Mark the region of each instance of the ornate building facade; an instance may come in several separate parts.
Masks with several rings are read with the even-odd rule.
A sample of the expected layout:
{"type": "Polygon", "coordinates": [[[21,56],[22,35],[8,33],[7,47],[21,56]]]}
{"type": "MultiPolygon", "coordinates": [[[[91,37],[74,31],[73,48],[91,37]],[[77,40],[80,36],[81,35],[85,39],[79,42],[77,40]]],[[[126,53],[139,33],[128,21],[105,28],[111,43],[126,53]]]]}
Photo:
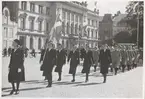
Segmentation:
{"type": "Polygon", "coordinates": [[[62,33],[62,39],[61,41],[65,48],[67,48],[71,49],[74,44],[78,44],[85,47],[86,43],[87,44],[91,47],[93,47],[97,46],[98,42],[98,32],[99,22],[99,18],[96,12],[89,10],[88,10],[86,5],[82,3],[79,4],[74,2],[62,2],[60,3],[56,3],[57,7],[58,8],[59,8],[62,15],[62,28],[63,26],[62,33]],[[85,25],[87,25],[85,30],[84,29],[85,25]],[[84,31],[86,30],[86,32],[84,31]]]}
{"type": "Polygon", "coordinates": [[[15,8],[12,8],[16,11],[11,11],[16,14],[14,15],[12,14],[13,17],[15,17],[17,24],[17,35],[21,42],[23,46],[28,48],[29,49],[34,49],[38,51],[42,48],[45,43],[46,37],[50,32],[52,27],[53,27],[57,16],[59,12],[60,14],[62,23],[62,27],[60,43],[65,47],[63,48],[67,48],[71,49],[74,44],[79,44],[80,46],[84,46],[88,43],[90,47],[94,47],[97,45],[98,37],[98,29],[99,25],[98,24],[99,20],[98,15],[95,11],[91,11],[87,9],[87,4],[84,2],[81,3],[72,1],[70,2],[67,1],[63,2],[55,1],[57,2],[43,1],[20,1],[18,2],[12,2],[9,6],[13,3],[15,3],[15,8]],[[84,30],[83,26],[86,26],[85,30],[84,30]]]}
{"type": "Polygon", "coordinates": [[[4,7],[2,11],[2,37],[3,47],[2,45],[3,49],[6,48],[12,47],[13,38],[14,39],[18,38],[17,37],[16,32],[17,34],[17,23],[13,21],[11,21],[10,17],[10,13],[9,8],[5,7],[4,7]]]}

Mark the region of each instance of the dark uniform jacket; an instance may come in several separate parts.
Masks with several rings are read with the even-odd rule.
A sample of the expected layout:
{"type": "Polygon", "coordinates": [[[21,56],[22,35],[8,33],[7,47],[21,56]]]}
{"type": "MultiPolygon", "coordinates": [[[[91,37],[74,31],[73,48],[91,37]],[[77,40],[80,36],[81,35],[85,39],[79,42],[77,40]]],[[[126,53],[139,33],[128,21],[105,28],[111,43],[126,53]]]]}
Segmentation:
{"type": "Polygon", "coordinates": [[[66,54],[64,50],[59,50],[61,51],[57,50],[56,55],[56,66],[57,66],[55,70],[55,72],[61,72],[62,70],[62,66],[65,64],[66,60],[66,54]]]}
{"type": "Polygon", "coordinates": [[[76,72],[76,68],[79,63],[79,52],[77,51],[70,51],[69,55],[68,56],[68,61],[67,59],[68,63],[70,60],[70,66],[69,73],[72,74],[76,72]]]}
{"type": "Polygon", "coordinates": [[[42,65],[42,67],[41,67],[44,72],[44,76],[47,76],[48,74],[48,73],[52,72],[53,68],[56,63],[56,51],[54,49],[48,50],[50,49],[47,49],[45,55],[44,54],[44,59],[42,65]]]}
{"type": "Polygon", "coordinates": [[[111,54],[109,49],[106,49],[105,53],[103,49],[101,50],[100,51],[99,58],[98,62],[99,62],[101,66],[100,69],[100,73],[104,74],[107,73],[108,73],[108,68],[110,63],[112,63],[111,54]]]}
{"type": "Polygon", "coordinates": [[[84,60],[82,73],[89,73],[91,65],[94,63],[92,52],[90,49],[87,53],[85,50],[84,56],[84,60]]]}

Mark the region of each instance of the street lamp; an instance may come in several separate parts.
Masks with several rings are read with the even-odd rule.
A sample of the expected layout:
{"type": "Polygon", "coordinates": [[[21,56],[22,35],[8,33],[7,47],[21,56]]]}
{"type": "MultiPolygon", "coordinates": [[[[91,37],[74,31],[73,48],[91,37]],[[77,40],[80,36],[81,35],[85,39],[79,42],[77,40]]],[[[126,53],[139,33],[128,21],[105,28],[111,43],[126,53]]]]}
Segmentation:
{"type": "Polygon", "coordinates": [[[137,11],[137,46],[139,49],[139,4],[138,2],[137,11]]]}

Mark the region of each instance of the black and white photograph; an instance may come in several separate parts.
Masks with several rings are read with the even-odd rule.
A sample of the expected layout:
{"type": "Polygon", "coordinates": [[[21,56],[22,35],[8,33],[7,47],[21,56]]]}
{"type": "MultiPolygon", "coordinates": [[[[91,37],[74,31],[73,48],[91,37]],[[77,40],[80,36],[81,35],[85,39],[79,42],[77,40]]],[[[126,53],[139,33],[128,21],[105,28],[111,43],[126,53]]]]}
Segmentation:
{"type": "Polygon", "coordinates": [[[144,28],[144,1],[118,0],[108,0],[64,1],[46,1],[28,0],[26,1],[1,1],[1,17],[2,21],[1,32],[1,72],[1,97],[6,98],[24,98],[28,97],[33,98],[102,98],[133,98],[144,99],[145,87],[143,60],[143,42],[144,34],[143,36],[144,28]]]}

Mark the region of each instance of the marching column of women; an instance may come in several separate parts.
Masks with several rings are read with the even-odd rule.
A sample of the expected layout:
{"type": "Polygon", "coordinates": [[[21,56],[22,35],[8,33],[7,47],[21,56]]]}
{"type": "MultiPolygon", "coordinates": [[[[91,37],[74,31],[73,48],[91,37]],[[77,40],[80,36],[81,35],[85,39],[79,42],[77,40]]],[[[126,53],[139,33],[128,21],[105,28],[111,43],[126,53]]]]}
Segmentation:
{"type": "MultiPolygon", "coordinates": [[[[137,64],[141,55],[136,47],[131,47],[121,46],[121,47],[117,45],[109,47],[107,44],[103,44],[100,48],[96,47],[92,49],[87,45],[86,44],[86,48],[78,48],[75,44],[71,50],[65,50],[61,44],[57,44],[57,49],[55,49],[54,45],[51,41],[46,44],[46,46],[45,50],[42,50],[41,53],[40,61],[41,67],[40,65],[40,70],[43,71],[43,75],[48,82],[48,85],[45,87],[52,87],[52,83],[53,77],[52,76],[53,68],[56,73],[58,73],[58,78],[57,82],[63,80],[62,75],[63,67],[65,64],[69,65],[69,69],[68,73],[72,75],[72,79],[71,82],[75,82],[76,80],[75,78],[78,65],[79,66],[81,66],[81,61],[83,62],[82,67],[81,73],[85,73],[86,76],[85,81],[86,82],[90,81],[89,80],[89,76],[91,67],[95,68],[94,69],[94,73],[98,71],[98,68],[103,77],[103,83],[106,83],[107,79],[107,75],[110,69],[113,74],[114,72],[114,75],[117,75],[117,71],[120,70],[125,73],[126,66],[128,71],[132,69],[137,67],[137,64]]],[[[19,92],[20,81],[25,81],[24,66],[24,52],[19,40],[15,39],[12,44],[13,48],[11,55],[9,66],[9,70],[8,79],[12,86],[12,90],[9,94],[14,94],[12,93],[18,94],[19,92]],[[16,83],[16,87],[15,89],[15,85],[16,83]]]]}

